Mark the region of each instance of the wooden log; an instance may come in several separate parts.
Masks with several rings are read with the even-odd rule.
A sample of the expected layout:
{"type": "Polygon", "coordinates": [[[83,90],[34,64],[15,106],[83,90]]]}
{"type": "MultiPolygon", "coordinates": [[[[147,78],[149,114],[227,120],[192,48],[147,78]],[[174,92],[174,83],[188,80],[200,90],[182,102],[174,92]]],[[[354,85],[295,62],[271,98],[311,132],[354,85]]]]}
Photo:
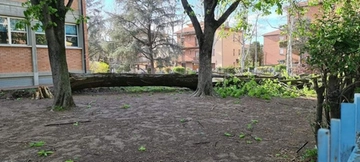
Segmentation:
{"type": "Polygon", "coordinates": [[[167,74],[126,74],[104,73],[90,74],[70,73],[70,77],[71,87],[73,91],[81,90],[87,88],[106,87],[129,86],[163,86],[180,87],[184,87],[189,88],[195,90],[197,86],[198,76],[196,75],[167,74]]]}

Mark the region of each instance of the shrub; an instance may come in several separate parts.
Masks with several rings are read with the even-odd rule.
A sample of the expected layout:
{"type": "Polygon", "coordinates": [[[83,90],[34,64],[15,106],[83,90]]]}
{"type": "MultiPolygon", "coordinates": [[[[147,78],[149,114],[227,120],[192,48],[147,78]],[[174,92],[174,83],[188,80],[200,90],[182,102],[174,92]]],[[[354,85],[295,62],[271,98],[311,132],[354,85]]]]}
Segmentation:
{"type": "Polygon", "coordinates": [[[280,64],[278,66],[277,64],[274,68],[275,72],[279,72],[280,73],[284,70],[286,70],[286,65],[280,64]]]}
{"type": "Polygon", "coordinates": [[[178,66],[173,68],[173,72],[179,74],[185,74],[186,70],[184,67],[178,66]]]}
{"type": "Polygon", "coordinates": [[[187,68],[186,71],[187,74],[196,74],[196,71],[193,70],[189,68],[187,68]]]}
{"type": "Polygon", "coordinates": [[[167,67],[164,69],[165,73],[169,74],[171,71],[171,67],[167,67]]]}
{"type": "Polygon", "coordinates": [[[258,73],[259,71],[265,73],[271,73],[273,71],[273,67],[271,66],[261,66],[257,67],[257,69],[258,73]]]}
{"type": "Polygon", "coordinates": [[[107,73],[109,70],[109,65],[107,63],[103,62],[94,61],[90,61],[90,70],[94,73],[107,73]]]}
{"type": "Polygon", "coordinates": [[[266,79],[257,82],[254,78],[249,81],[242,81],[236,77],[232,77],[224,80],[223,82],[217,83],[215,89],[218,94],[224,98],[229,96],[237,98],[244,95],[248,95],[254,97],[265,99],[270,99],[273,97],[292,98],[302,96],[311,96],[316,92],[310,91],[307,88],[299,90],[296,86],[292,86],[288,84],[282,83],[276,80],[266,79]]]}
{"type": "Polygon", "coordinates": [[[223,68],[223,72],[226,73],[231,74],[235,74],[236,73],[235,68],[236,67],[230,66],[228,67],[223,68]]]}

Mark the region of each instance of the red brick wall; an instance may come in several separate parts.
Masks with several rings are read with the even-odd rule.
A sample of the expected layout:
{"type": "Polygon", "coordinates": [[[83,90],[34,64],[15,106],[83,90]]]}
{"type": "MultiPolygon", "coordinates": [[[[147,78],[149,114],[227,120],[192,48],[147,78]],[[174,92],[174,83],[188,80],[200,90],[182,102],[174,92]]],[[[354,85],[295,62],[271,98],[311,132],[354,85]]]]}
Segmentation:
{"type": "MultiPolygon", "coordinates": [[[[75,9],[73,10],[78,10],[79,8],[78,3],[79,5],[78,0],[74,0],[71,6],[71,8],[75,9]]],[[[21,2],[25,2],[28,0],[13,0],[11,1],[21,2]]],[[[67,4],[68,0],[65,0],[65,4],[67,4]]]]}
{"type": "Polygon", "coordinates": [[[32,72],[32,63],[31,48],[29,47],[0,47],[0,61],[1,59],[0,68],[0,73],[19,73],[32,72]]]}
{"type": "MultiPolygon", "coordinates": [[[[68,49],[66,50],[68,69],[69,67],[69,71],[81,71],[82,69],[82,58],[81,49],[68,49]]],[[[41,72],[50,72],[50,66],[48,54],[48,49],[46,48],[37,48],[38,58],[38,71],[41,72]]]]}
{"type": "Polygon", "coordinates": [[[279,45],[280,35],[267,35],[269,36],[264,36],[264,46],[263,50],[264,54],[264,64],[267,65],[273,65],[278,64],[278,60],[285,60],[285,56],[286,52],[285,50],[283,55],[280,55],[280,49],[279,45]]]}

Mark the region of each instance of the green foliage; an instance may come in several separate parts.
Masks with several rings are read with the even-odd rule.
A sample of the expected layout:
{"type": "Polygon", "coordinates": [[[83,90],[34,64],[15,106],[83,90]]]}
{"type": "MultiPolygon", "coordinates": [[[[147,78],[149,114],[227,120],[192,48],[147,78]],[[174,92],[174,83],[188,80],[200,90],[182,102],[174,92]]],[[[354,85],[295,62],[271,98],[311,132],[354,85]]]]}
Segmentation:
{"type": "Polygon", "coordinates": [[[234,136],[230,133],[226,132],[225,131],[224,136],[229,137],[230,137],[234,136]]]}
{"type": "Polygon", "coordinates": [[[137,86],[133,87],[129,86],[130,87],[115,87],[111,88],[115,91],[119,91],[121,92],[123,91],[129,93],[137,93],[154,92],[164,92],[162,93],[169,92],[181,92],[187,89],[174,87],[158,86],[141,86],[143,87],[137,86]]]}
{"type": "Polygon", "coordinates": [[[46,144],[45,143],[44,141],[38,141],[36,142],[32,142],[29,144],[31,148],[32,147],[41,147],[46,144]]]}
{"type": "Polygon", "coordinates": [[[74,126],[78,126],[79,124],[79,122],[74,122],[73,124],[74,126]]]}
{"type": "Polygon", "coordinates": [[[272,98],[272,97],[293,98],[301,96],[312,96],[316,94],[316,92],[306,87],[300,90],[293,86],[279,82],[278,80],[264,79],[257,82],[254,78],[249,81],[242,81],[236,77],[233,77],[226,79],[222,82],[217,83],[215,89],[220,96],[224,98],[229,96],[237,98],[244,95],[248,95],[248,96],[260,98],[268,100],[272,98]]]}
{"type": "Polygon", "coordinates": [[[122,109],[129,109],[131,106],[128,104],[124,104],[122,107],[122,109]]]}
{"type": "Polygon", "coordinates": [[[146,150],[145,146],[140,146],[138,150],[139,151],[144,152],[142,151],[146,151],[146,150]]]}
{"type": "Polygon", "coordinates": [[[40,152],[39,150],[37,154],[42,157],[46,157],[54,153],[53,151],[44,150],[40,150],[40,152]]]}
{"type": "Polygon", "coordinates": [[[187,68],[186,71],[187,74],[196,74],[196,71],[193,70],[189,68],[187,68]]]}
{"type": "Polygon", "coordinates": [[[313,149],[307,149],[303,155],[302,154],[301,159],[302,161],[311,162],[315,162],[317,158],[317,149],[315,148],[313,149]]]}
{"type": "Polygon", "coordinates": [[[276,72],[280,72],[279,73],[286,70],[286,65],[280,64],[278,66],[277,64],[274,68],[274,71],[276,72]]]}
{"type": "Polygon", "coordinates": [[[178,67],[175,67],[172,69],[174,73],[181,74],[185,74],[186,70],[185,68],[181,66],[176,66],[178,67]]]}
{"type": "Polygon", "coordinates": [[[107,73],[109,70],[109,66],[108,64],[104,62],[90,61],[90,70],[94,73],[107,73]]]}
{"type": "Polygon", "coordinates": [[[272,66],[261,66],[257,67],[257,70],[262,72],[265,73],[271,73],[273,68],[272,66]]]}
{"type": "Polygon", "coordinates": [[[54,106],[53,109],[55,111],[65,111],[65,108],[61,106],[54,106]]]}
{"type": "Polygon", "coordinates": [[[234,66],[227,66],[229,67],[225,67],[222,69],[224,73],[231,74],[236,74],[236,71],[234,66]]]}

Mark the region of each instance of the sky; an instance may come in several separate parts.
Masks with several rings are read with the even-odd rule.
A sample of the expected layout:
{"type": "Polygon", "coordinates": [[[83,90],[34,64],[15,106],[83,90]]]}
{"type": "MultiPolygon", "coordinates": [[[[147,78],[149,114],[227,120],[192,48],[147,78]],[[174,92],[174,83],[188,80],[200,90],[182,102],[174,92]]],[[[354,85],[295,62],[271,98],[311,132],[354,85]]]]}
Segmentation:
{"type": "MultiPolygon", "coordinates": [[[[259,41],[262,45],[263,43],[263,37],[262,35],[267,33],[270,32],[277,30],[277,28],[281,25],[286,24],[286,16],[282,15],[277,15],[275,12],[271,14],[266,16],[260,16],[258,22],[258,29],[257,36],[258,34],[257,41],[259,41]]],[[[115,11],[116,7],[115,0],[103,0],[104,10],[108,11],[109,12],[115,11]]],[[[249,15],[249,22],[255,23],[256,14],[254,13],[253,13],[249,15]]],[[[196,1],[198,0],[189,0],[189,4],[196,4],[196,1]]],[[[179,26],[174,29],[181,29],[181,26],[179,26]]],[[[255,38],[253,38],[253,41],[255,41],[255,38]]],[[[179,12],[183,12],[182,10],[179,12]]],[[[275,7],[274,10],[272,11],[275,11],[275,7]]]]}

